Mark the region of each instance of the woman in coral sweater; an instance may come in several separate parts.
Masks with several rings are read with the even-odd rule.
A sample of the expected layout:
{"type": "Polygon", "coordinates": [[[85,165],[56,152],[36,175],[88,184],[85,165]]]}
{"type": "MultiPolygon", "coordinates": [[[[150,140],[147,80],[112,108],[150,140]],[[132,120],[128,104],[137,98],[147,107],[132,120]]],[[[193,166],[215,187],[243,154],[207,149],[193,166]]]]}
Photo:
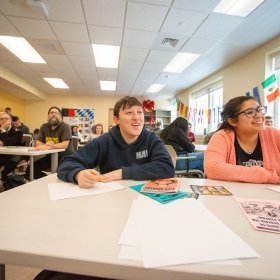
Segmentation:
{"type": "Polygon", "coordinates": [[[204,164],[204,168],[207,178],[228,181],[236,181],[256,183],[263,183],[280,184],[280,130],[275,128],[264,125],[264,116],[266,112],[266,107],[260,106],[255,98],[247,96],[241,96],[232,99],[225,105],[222,114],[222,123],[218,130],[211,139],[205,153],[204,164]]]}

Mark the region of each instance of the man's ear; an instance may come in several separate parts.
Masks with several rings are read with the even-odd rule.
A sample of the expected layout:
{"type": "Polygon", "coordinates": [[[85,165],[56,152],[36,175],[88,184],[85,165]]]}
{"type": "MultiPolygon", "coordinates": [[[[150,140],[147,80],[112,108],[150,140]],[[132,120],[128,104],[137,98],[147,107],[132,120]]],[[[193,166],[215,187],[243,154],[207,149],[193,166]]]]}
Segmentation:
{"type": "Polygon", "coordinates": [[[113,120],[115,123],[116,124],[118,125],[119,123],[119,118],[115,116],[114,115],[113,120]]]}
{"type": "Polygon", "coordinates": [[[236,127],[237,126],[237,122],[236,118],[228,118],[228,122],[231,126],[236,127]]]}

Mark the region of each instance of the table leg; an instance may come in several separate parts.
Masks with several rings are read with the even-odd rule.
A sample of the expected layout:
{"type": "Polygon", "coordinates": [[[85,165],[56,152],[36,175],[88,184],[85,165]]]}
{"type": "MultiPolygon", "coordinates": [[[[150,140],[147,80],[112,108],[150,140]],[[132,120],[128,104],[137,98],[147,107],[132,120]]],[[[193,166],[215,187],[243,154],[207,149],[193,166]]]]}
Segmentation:
{"type": "Polygon", "coordinates": [[[4,264],[0,264],[0,280],[5,280],[5,265],[4,264]]]}
{"type": "Polygon", "coordinates": [[[58,164],[58,153],[52,153],[51,156],[51,171],[52,173],[56,173],[57,172],[58,164]]]}
{"type": "Polygon", "coordinates": [[[30,181],[33,181],[34,179],[34,157],[32,156],[30,156],[30,181]]]}

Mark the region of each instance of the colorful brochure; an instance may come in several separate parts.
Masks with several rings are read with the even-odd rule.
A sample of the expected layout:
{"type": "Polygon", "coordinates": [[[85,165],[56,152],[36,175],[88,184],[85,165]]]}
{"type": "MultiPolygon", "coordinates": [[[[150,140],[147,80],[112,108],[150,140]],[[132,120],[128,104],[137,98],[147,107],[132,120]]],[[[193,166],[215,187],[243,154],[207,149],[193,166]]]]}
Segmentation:
{"type": "Polygon", "coordinates": [[[232,195],[232,193],[228,191],[225,187],[221,186],[212,186],[194,185],[190,185],[190,186],[194,193],[201,195],[224,195],[228,196],[232,195]]]}
{"type": "Polygon", "coordinates": [[[138,184],[140,185],[131,186],[130,188],[133,190],[138,192],[155,200],[161,203],[165,204],[173,201],[178,199],[185,198],[197,198],[197,196],[196,195],[192,193],[179,191],[176,193],[157,193],[146,193],[142,191],[144,184],[138,184]]]}
{"type": "Polygon", "coordinates": [[[161,179],[151,180],[144,184],[141,190],[141,192],[150,193],[160,194],[163,193],[177,193],[179,189],[179,182],[177,178],[168,178],[166,179],[161,179]]]}

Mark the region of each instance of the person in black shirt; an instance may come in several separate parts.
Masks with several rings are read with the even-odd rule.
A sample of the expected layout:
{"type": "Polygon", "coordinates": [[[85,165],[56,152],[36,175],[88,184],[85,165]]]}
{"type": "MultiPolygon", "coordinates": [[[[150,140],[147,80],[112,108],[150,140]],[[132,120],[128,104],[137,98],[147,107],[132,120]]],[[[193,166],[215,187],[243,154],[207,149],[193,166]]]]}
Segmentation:
{"type": "MultiPolygon", "coordinates": [[[[0,146],[21,146],[22,144],[22,135],[23,135],[22,131],[18,131],[13,128],[11,124],[11,117],[8,113],[4,112],[0,112],[0,146]]],[[[0,160],[0,167],[3,166],[4,168],[1,174],[1,178],[2,182],[5,182],[9,173],[13,172],[19,162],[22,158],[22,156],[14,155],[1,155],[0,160]]]]}
{"type": "Polygon", "coordinates": [[[167,127],[163,129],[162,134],[161,132],[160,137],[166,145],[172,145],[176,152],[178,156],[185,156],[189,153],[197,158],[191,159],[187,162],[186,160],[177,160],[175,169],[178,170],[197,169],[204,171],[203,167],[204,153],[202,152],[194,152],[195,146],[192,144],[187,136],[188,132],[188,120],[182,117],[178,117],[167,127]]]}

